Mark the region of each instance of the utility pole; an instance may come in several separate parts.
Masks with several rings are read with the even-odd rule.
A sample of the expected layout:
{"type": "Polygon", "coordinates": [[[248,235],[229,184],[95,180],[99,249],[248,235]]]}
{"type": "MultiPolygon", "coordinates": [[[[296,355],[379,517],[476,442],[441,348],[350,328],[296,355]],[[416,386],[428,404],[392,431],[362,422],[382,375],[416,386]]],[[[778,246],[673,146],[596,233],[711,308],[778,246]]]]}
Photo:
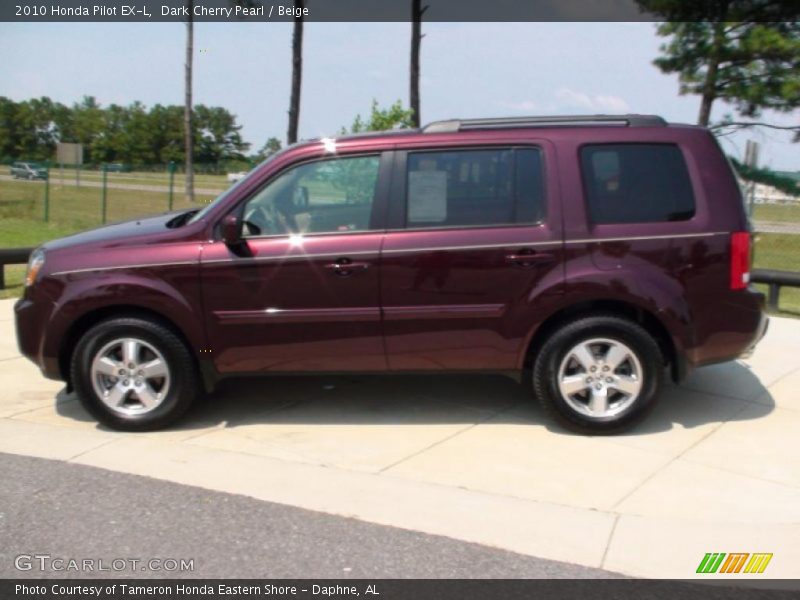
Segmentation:
{"type": "Polygon", "coordinates": [[[422,7],[421,0],[412,0],[412,12],[411,19],[412,29],[410,59],[410,83],[409,103],[412,114],[412,122],[415,127],[420,127],[421,121],[420,94],[419,90],[420,68],[420,48],[423,35],[421,33],[421,23],[424,12],[427,10],[428,6],[422,7]]]}
{"type": "Polygon", "coordinates": [[[185,69],[185,101],[184,116],[185,138],[185,195],[187,202],[194,203],[193,151],[193,111],[192,88],[193,54],[193,0],[187,0],[187,8],[188,12],[185,69]]]}

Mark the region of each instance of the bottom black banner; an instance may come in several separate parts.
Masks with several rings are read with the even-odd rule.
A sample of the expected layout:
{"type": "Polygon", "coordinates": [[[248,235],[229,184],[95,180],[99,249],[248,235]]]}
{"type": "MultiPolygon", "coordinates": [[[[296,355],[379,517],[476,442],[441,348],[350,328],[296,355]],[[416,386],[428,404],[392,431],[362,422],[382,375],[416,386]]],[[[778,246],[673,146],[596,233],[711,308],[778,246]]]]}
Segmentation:
{"type": "Polygon", "coordinates": [[[1,599],[44,598],[56,600],[79,599],[127,599],[131,600],[168,599],[266,598],[277,599],[343,599],[364,598],[368,600],[425,599],[483,600],[488,598],[517,599],[521,600],[574,598],[601,599],[676,599],[731,600],[756,598],[773,599],[800,598],[800,582],[792,580],[774,580],[735,582],[717,580],[712,582],[630,579],[588,580],[487,580],[483,579],[465,580],[302,580],[188,580],[135,580],[137,579],[73,580],[0,580],[0,595],[1,599]]]}

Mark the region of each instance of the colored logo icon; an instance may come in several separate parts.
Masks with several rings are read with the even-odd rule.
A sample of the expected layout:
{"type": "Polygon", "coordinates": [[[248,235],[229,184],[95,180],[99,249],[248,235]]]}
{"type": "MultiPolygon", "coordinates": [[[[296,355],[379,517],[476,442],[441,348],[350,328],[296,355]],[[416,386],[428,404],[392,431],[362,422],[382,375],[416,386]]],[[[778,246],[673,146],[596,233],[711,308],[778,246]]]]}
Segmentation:
{"type": "Polygon", "coordinates": [[[763,573],[773,557],[773,553],[706,553],[696,570],[697,573],[708,574],[736,574],[740,573],[755,574],[763,573]]]}

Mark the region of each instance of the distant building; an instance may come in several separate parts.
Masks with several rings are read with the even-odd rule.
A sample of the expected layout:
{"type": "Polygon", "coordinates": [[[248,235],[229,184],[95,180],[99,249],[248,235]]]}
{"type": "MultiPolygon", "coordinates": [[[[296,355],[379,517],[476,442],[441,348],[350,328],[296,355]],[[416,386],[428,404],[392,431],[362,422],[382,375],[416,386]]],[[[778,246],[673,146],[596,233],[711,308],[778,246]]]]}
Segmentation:
{"type": "MultiPolygon", "coordinates": [[[[800,203],[800,197],[791,195],[774,187],[765,184],[759,183],[752,184],[747,182],[742,182],[742,186],[747,194],[750,190],[750,186],[754,184],[754,201],[758,204],[775,204],[800,203]]],[[[800,193],[800,171],[775,171],[775,175],[794,180],[798,189],[798,193],[800,193]]]]}

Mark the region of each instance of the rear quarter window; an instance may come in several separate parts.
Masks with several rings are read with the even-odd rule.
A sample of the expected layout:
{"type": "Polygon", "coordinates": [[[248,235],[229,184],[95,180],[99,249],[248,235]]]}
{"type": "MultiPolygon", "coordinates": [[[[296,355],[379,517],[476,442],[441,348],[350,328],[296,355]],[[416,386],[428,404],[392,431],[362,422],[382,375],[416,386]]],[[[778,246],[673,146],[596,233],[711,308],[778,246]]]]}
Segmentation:
{"type": "Polygon", "coordinates": [[[695,213],[695,201],[687,168],[682,152],[675,144],[595,144],[583,146],[580,151],[581,168],[590,222],[597,224],[666,222],[692,219],[695,213]]]}

